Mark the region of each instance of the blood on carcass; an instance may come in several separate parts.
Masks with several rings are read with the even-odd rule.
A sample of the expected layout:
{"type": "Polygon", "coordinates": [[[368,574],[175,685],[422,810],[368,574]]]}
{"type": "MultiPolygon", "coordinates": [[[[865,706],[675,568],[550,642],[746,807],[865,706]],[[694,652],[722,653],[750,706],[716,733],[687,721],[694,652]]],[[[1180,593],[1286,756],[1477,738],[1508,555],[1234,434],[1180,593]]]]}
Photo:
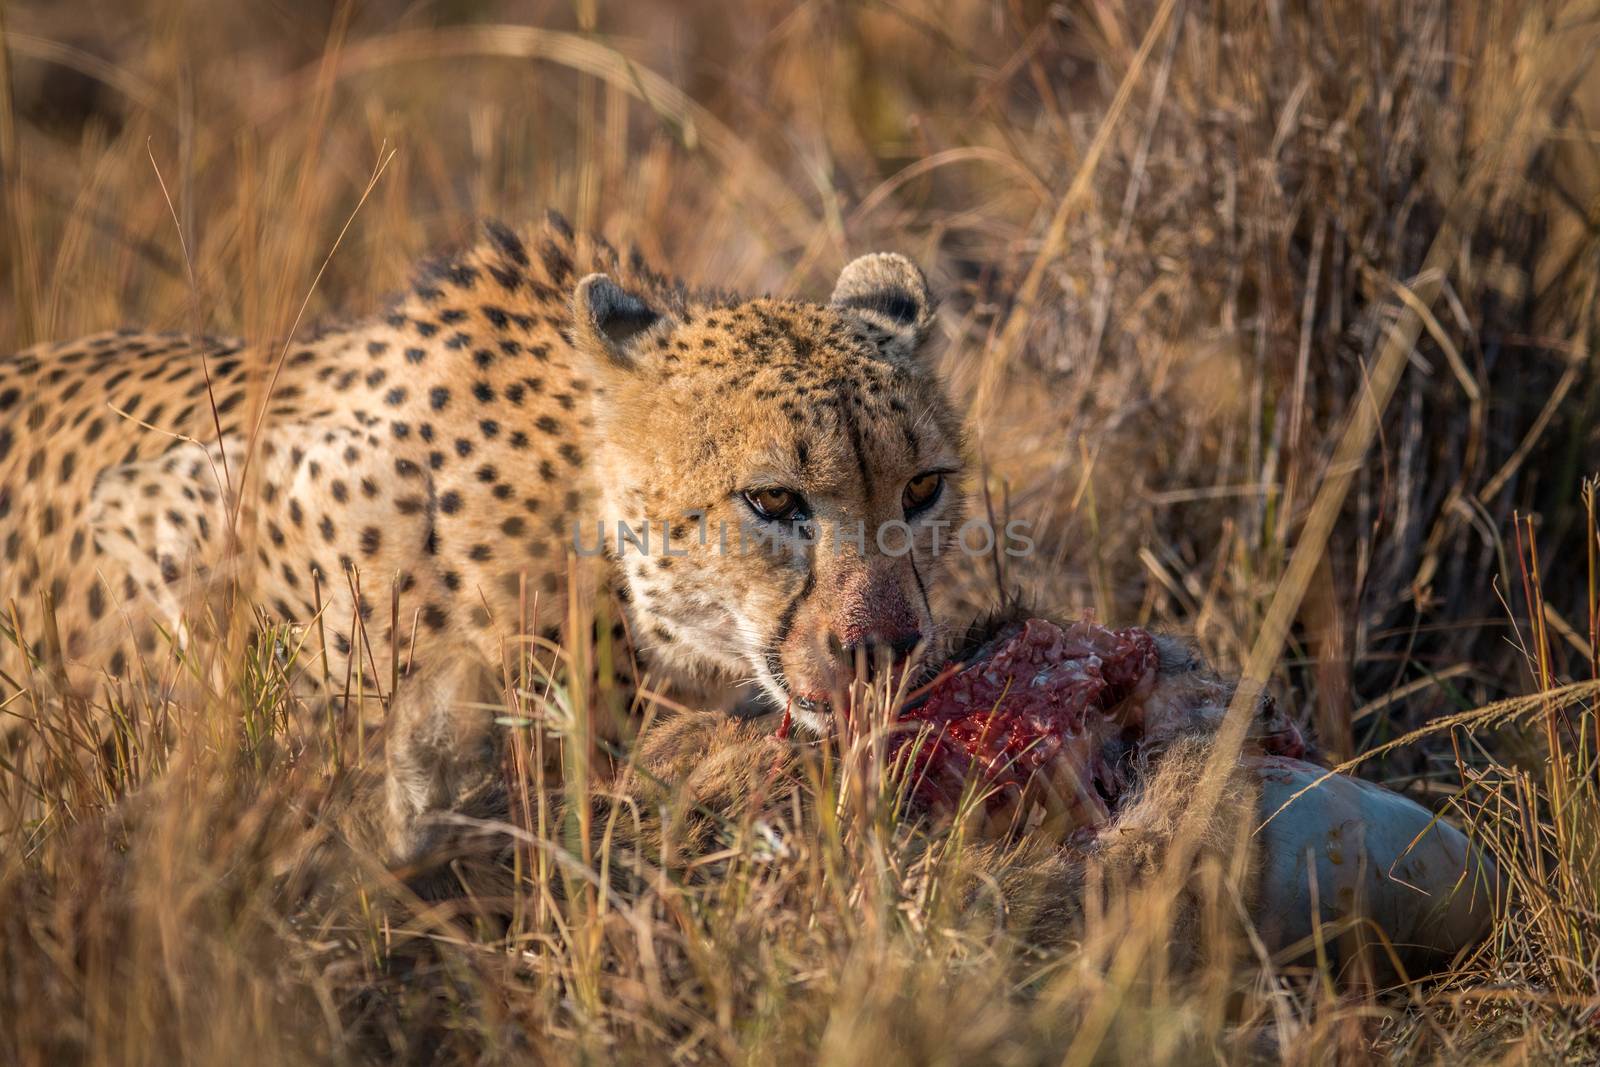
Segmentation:
{"type": "Polygon", "coordinates": [[[901,752],[905,753],[913,802],[923,807],[952,809],[973,783],[992,813],[1014,806],[1026,796],[1039,798],[1077,827],[1104,823],[1124,785],[1117,768],[1118,758],[1142,732],[1143,701],[1155,683],[1159,656],[1154,637],[1142,629],[1113,630],[1085,620],[1062,626],[1044,619],[1029,619],[990,644],[958,670],[940,677],[917,701],[901,711],[901,752]]]}

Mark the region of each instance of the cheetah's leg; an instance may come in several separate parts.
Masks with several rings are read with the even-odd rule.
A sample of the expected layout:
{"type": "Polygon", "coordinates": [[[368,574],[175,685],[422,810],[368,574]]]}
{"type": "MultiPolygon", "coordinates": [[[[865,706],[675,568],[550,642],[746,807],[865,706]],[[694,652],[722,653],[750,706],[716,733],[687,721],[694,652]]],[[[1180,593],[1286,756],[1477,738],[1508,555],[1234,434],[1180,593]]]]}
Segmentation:
{"type": "Polygon", "coordinates": [[[215,588],[222,577],[236,574],[246,595],[282,621],[316,629],[301,667],[313,674],[325,669],[339,690],[346,675],[370,677],[365,693],[387,692],[390,672],[415,647],[418,663],[407,665],[390,697],[387,730],[386,832],[396,858],[406,862],[428,853],[445,838],[443,813],[499,814],[504,810],[492,709],[499,701],[499,679],[482,648],[433,630],[433,614],[424,608],[448,596],[433,562],[432,487],[428,471],[358,428],[309,423],[274,427],[273,438],[295,444],[262,449],[233,536],[228,522],[236,497],[221,488],[223,466],[235,480],[242,470],[243,442],[230,439],[222,447],[183,443],[157,459],[111,469],[99,480],[93,501],[96,536],[105,546],[107,579],[127,595],[123,613],[187,638],[197,607],[189,584],[215,588]],[[398,595],[398,617],[387,610],[392,592],[398,595]]]}
{"type": "Polygon", "coordinates": [[[401,671],[389,696],[385,727],[384,830],[394,860],[415,861],[438,849],[449,837],[448,815],[500,816],[506,811],[493,709],[500,704],[501,686],[491,649],[450,632],[436,604],[448,603],[452,589],[437,560],[439,534],[434,525],[436,490],[424,455],[375,438],[368,429],[305,424],[275,436],[297,443],[266,456],[256,503],[260,573],[254,594],[281,616],[309,620],[319,597],[322,615],[316,657],[329,656],[333,672],[373,675],[371,691],[388,689],[390,670],[401,671]],[[320,589],[314,597],[308,574],[320,575],[320,589]]]}
{"type": "Polygon", "coordinates": [[[502,731],[494,726],[494,711],[502,702],[501,679],[474,647],[441,645],[398,687],[390,709],[386,745],[385,826],[392,859],[402,863],[417,861],[436,851],[449,835],[449,814],[486,818],[504,816],[507,802],[501,765],[502,731]]]}

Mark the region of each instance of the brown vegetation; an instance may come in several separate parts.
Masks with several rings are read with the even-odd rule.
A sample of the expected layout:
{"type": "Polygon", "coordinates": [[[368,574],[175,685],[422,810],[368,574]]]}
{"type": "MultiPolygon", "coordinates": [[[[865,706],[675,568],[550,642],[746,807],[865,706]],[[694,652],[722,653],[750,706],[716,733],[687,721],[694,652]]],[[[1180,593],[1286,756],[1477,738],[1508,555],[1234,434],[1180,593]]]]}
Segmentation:
{"type": "Polygon", "coordinates": [[[779,824],[751,817],[700,827],[714,846],[701,866],[654,862],[640,892],[612,891],[638,812],[613,800],[590,727],[612,696],[585,683],[605,647],[538,648],[503,713],[513,819],[493,829],[507,861],[448,869],[420,897],[381,865],[365,818],[381,747],[287,685],[316,655],[275,638],[219,651],[227,682],[162,706],[105,695],[95,710],[14,699],[0,714],[35,716],[70,754],[49,773],[0,764],[0,1062],[538,1061],[851,1062],[1594,1061],[1600,965],[1600,809],[1596,578],[1596,322],[1600,7],[1581,0],[1041,3],[501,3],[496,0],[262,4],[13,2],[2,5],[0,350],[126,323],[277,339],[374,306],[423,252],[462,238],[477,215],[522,219],[552,207],[700,283],[819,295],[851,254],[891,247],[922,263],[945,298],[940,356],[973,421],[978,505],[1037,523],[1037,555],[971,567],[955,594],[973,612],[1013,586],[1049,608],[1192,633],[1209,660],[1273,685],[1329,752],[1467,825],[1498,855],[1511,887],[1492,940],[1439,978],[1390,986],[1222,955],[1179,977],[1161,949],[1171,900],[1142,892],[1089,902],[1081,939],[1040,944],[1037,915],[1062,906],[1050,854],[920,838],[896,824],[860,761],[820,758],[779,824]],[[88,746],[83,720],[119,721],[110,743],[88,746]]]}

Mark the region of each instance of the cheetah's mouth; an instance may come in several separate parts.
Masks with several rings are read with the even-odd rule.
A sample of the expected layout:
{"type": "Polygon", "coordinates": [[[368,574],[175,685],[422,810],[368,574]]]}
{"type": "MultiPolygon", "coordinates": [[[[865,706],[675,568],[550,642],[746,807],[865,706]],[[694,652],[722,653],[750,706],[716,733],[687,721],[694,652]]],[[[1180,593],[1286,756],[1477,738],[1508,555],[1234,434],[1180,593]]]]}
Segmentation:
{"type": "Polygon", "coordinates": [[[767,648],[762,657],[766,684],[770,690],[768,694],[780,710],[792,710],[821,723],[834,714],[834,704],[825,696],[806,696],[795,691],[776,648],[767,648]]]}
{"type": "MultiPolygon", "coordinates": [[[[789,709],[821,721],[831,720],[836,710],[833,699],[826,695],[808,695],[797,691],[784,671],[777,650],[768,650],[763,657],[766,675],[774,692],[770,694],[779,710],[789,709]]],[[[902,691],[906,694],[902,705],[908,708],[921,702],[927,689],[953,661],[938,662],[928,659],[917,665],[912,676],[902,683],[902,691]]]]}
{"type": "Polygon", "coordinates": [[[831,702],[825,698],[818,698],[802,695],[795,691],[783,668],[777,649],[767,649],[763,657],[766,679],[776,692],[771,694],[780,710],[786,707],[820,718],[831,714],[831,702]]]}

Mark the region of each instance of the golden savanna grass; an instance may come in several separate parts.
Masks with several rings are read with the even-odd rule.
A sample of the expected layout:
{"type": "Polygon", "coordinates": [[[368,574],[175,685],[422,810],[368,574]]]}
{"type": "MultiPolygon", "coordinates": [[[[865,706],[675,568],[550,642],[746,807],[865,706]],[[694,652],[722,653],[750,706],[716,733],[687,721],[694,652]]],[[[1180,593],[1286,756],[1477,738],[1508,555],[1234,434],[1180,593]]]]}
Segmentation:
{"type": "MultiPolygon", "coordinates": [[[[46,756],[5,755],[0,771],[0,1062],[860,1062],[864,1063],[1591,1062],[1600,1054],[1600,717],[1595,712],[1600,382],[1592,360],[1600,270],[1600,5],[1590,0],[1445,0],[736,3],[287,0],[271,4],[128,0],[2,1],[0,348],[129,324],[280,340],[375,307],[422,253],[462,241],[480,215],[525,221],[552,207],[699,284],[820,296],[852,254],[894,248],[923,263],[944,299],[937,355],[972,419],[979,505],[1036,523],[1036,555],[973,565],[954,582],[959,610],[976,613],[1013,588],[1048,609],[1188,632],[1210,660],[1274,690],[1316,733],[1325,753],[1466,825],[1500,860],[1509,887],[1491,940],[1440,976],[1405,983],[1221,957],[1181,976],[1167,967],[1164,887],[1096,903],[1080,940],[1045,945],[1020,936],[1031,856],[914,839],[893,821],[889,795],[848,751],[816,766],[781,835],[759,820],[721,826],[709,862],[614,893],[625,819],[598,769],[626,753],[592,739],[616,695],[589,687],[590,641],[534,650],[500,720],[512,735],[510,860],[456,868],[423,899],[384,868],[358,816],[381,766],[381,743],[289,682],[305,673],[323,690],[314,644],[277,632],[187,652],[181,700],[107,689],[92,708],[54,705],[33,691],[0,710],[40,722],[46,756]]],[[[543,606],[585,621],[595,602],[543,606]]]]}

